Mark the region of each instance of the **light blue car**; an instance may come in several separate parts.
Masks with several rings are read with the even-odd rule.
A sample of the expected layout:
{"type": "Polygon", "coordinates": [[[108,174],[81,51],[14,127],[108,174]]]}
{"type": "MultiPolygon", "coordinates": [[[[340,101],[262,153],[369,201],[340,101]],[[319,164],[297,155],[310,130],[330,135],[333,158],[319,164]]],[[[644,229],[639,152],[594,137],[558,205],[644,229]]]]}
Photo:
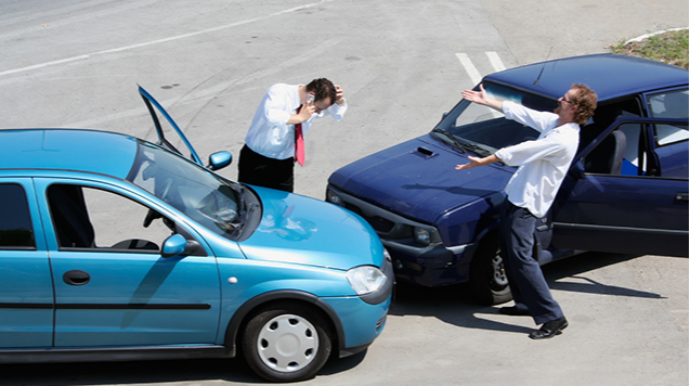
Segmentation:
{"type": "Polygon", "coordinates": [[[139,89],[153,118],[160,140],[157,145],[131,136],[102,131],[55,129],[0,130],[0,363],[60,362],[233,357],[242,351],[253,371],[271,381],[295,381],[313,377],[330,356],[345,356],[365,350],[383,330],[391,300],[393,277],[391,260],[374,230],[361,218],[331,204],[298,195],[239,184],[211,172],[231,163],[229,152],[213,153],[206,168],[170,116],[145,90],[139,89]],[[188,146],[191,159],[185,158],[166,138],[157,110],[188,146]]]}

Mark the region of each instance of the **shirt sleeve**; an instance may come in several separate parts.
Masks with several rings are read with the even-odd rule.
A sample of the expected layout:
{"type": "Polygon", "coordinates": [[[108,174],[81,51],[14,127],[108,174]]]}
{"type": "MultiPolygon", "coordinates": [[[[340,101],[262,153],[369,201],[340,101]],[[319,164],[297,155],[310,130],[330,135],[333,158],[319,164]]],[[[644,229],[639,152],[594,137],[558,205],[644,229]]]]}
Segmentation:
{"type": "Polygon", "coordinates": [[[558,119],[558,115],[550,112],[542,112],[527,108],[519,104],[505,100],[503,103],[503,112],[507,119],[513,120],[522,124],[533,128],[541,132],[554,127],[558,119]]]}
{"type": "Polygon", "coordinates": [[[265,97],[263,113],[266,120],[272,124],[278,126],[286,126],[291,114],[287,102],[287,95],[275,86],[269,89],[265,97]]]}
{"type": "Polygon", "coordinates": [[[561,154],[565,149],[564,144],[556,139],[552,136],[548,136],[537,140],[527,141],[498,150],[495,154],[504,164],[511,166],[518,166],[526,164],[538,159],[547,159],[552,156],[561,154]]]}
{"type": "Polygon", "coordinates": [[[318,117],[322,117],[326,115],[330,115],[337,121],[341,120],[347,110],[348,106],[347,107],[347,102],[346,102],[341,105],[337,103],[334,103],[318,117]]]}

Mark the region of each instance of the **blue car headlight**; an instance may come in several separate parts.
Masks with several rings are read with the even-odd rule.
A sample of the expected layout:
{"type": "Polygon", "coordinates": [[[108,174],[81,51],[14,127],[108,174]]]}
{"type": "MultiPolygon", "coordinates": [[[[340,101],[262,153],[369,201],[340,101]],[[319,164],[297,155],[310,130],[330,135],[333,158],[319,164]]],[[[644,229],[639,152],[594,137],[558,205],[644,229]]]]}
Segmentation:
{"type": "Polygon", "coordinates": [[[377,267],[373,266],[361,266],[352,269],[347,272],[347,278],[354,291],[359,295],[363,295],[377,291],[386,283],[387,279],[386,275],[377,267]]]}

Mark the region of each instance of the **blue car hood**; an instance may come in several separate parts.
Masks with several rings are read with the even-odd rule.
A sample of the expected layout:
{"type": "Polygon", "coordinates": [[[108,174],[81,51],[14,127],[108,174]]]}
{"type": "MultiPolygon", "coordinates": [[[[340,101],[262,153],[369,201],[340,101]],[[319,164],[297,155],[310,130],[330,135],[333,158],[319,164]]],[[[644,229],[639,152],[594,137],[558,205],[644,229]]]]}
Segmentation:
{"type": "Polygon", "coordinates": [[[431,223],[448,211],[467,204],[477,199],[503,190],[514,170],[497,164],[460,171],[455,170],[456,165],[468,163],[467,155],[453,149],[447,145],[436,140],[429,134],[397,145],[359,160],[336,171],[329,177],[329,183],[348,193],[409,218],[431,223]]]}
{"type": "Polygon", "coordinates": [[[371,226],[358,216],[337,206],[305,196],[251,186],[259,195],[263,205],[262,219],[259,226],[249,239],[238,243],[247,258],[319,266],[345,270],[362,265],[374,265],[380,267],[383,262],[383,245],[371,226]]]}

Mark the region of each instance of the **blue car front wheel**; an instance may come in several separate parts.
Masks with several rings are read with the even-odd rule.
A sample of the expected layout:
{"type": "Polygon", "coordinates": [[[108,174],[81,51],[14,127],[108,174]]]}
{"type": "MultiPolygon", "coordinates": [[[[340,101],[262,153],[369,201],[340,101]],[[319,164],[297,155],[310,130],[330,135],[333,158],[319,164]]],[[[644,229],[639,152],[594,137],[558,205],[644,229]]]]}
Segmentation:
{"type": "Polygon", "coordinates": [[[246,325],[243,341],[243,351],[248,364],[257,374],[270,381],[291,382],[302,380],[313,377],[316,373],[324,365],[331,353],[332,345],[329,335],[326,330],[327,325],[319,315],[302,304],[290,302],[265,308],[256,313],[246,325]]]}

